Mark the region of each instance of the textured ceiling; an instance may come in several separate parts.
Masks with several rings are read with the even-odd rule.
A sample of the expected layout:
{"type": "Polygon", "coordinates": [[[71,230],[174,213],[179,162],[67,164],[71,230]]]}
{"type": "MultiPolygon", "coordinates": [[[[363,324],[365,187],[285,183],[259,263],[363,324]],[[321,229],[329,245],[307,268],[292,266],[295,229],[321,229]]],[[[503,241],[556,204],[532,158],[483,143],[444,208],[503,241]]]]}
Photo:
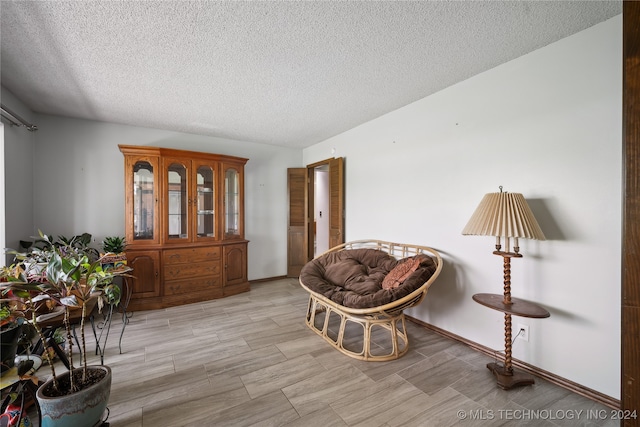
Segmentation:
{"type": "Polygon", "coordinates": [[[307,147],[470,77],[622,13],[622,2],[534,1],[422,1],[418,2],[328,1],[281,2],[271,1],[1,1],[1,84],[36,112],[134,125],[293,147],[307,147]]]}

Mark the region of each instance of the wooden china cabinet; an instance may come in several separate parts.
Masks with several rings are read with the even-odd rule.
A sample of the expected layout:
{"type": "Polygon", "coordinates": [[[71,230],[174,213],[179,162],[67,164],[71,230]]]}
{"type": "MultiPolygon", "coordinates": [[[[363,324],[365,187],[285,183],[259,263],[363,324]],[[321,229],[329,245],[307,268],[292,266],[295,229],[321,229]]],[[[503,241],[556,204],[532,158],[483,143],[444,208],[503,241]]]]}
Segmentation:
{"type": "Polygon", "coordinates": [[[133,310],[148,310],[225,297],[250,290],[247,275],[247,251],[248,241],[244,239],[244,166],[248,159],[230,156],[156,147],[118,145],[124,156],[125,174],[125,223],[128,265],[133,268],[132,297],[129,307],[133,310]]]}

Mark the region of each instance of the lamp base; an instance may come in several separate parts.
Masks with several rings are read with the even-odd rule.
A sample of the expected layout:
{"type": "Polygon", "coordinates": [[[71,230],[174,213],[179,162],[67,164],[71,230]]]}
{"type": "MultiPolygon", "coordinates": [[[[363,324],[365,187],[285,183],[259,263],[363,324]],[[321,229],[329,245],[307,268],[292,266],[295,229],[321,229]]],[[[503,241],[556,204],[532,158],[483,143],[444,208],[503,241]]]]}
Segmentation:
{"type": "Polygon", "coordinates": [[[506,370],[504,366],[497,363],[488,363],[487,368],[497,377],[497,385],[504,390],[508,390],[514,387],[530,385],[535,383],[533,376],[523,372],[519,372],[512,369],[511,371],[506,370]]]}

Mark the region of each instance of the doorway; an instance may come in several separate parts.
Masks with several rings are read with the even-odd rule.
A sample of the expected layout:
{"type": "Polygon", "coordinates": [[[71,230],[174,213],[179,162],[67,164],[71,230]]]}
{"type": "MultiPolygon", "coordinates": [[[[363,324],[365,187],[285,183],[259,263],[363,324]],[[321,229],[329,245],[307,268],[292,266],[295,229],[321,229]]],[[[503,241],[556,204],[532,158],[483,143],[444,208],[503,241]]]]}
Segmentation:
{"type": "Polygon", "coordinates": [[[329,166],[325,164],[313,168],[314,179],[313,218],[314,225],[313,230],[314,249],[313,254],[313,258],[325,252],[329,249],[329,195],[329,166]]]}
{"type": "Polygon", "coordinates": [[[308,165],[304,168],[288,168],[288,196],[289,200],[288,217],[288,236],[287,277],[297,277],[304,264],[325,251],[344,242],[344,163],[343,158],[334,158],[308,165]]]}

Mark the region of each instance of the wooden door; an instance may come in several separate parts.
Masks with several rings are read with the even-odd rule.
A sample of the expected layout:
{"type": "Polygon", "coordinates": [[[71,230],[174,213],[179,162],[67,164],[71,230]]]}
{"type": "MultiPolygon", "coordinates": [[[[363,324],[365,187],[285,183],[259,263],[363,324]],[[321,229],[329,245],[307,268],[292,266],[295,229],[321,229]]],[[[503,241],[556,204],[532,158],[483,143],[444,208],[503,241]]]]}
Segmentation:
{"type": "Polygon", "coordinates": [[[222,211],[218,206],[221,195],[218,190],[220,186],[218,180],[218,163],[207,160],[194,159],[191,164],[192,166],[192,176],[191,181],[194,186],[190,189],[193,191],[190,202],[192,210],[191,218],[194,242],[210,242],[218,239],[221,234],[217,225],[221,222],[216,219],[216,213],[218,214],[222,211]]]}
{"type": "MultiPolygon", "coordinates": [[[[638,174],[640,170],[640,3],[627,1],[623,5],[623,136],[624,163],[623,168],[623,220],[622,241],[623,245],[622,256],[622,324],[621,363],[622,367],[621,378],[621,407],[623,415],[638,415],[640,396],[640,258],[638,254],[640,250],[640,189],[638,174]]],[[[628,427],[640,425],[640,417],[624,419],[621,425],[628,427]]]]}
{"type": "Polygon", "coordinates": [[[165,157],[162,159],[163,187],[162,210],[163,222],[163,238],[162,242],[166,244],[184,244],[192,241],[192,221],[190,221],[192,206],[191,202],[192,198],[191,187],[191,160],[186,158],[174,157],[165,157]]]}
{"type": "Polygon", "coordinates": [[[223,256],[224,276],[223,283],[225,287],[247,283],[247,268],[246,243],[241,243],[237,244],[227,245],[223,247],[223,256]]]}
{"type": "Polygon", "coordinates": [[[159,245],[160,239],[160,213],[158,199],[160,192],[160,180],[161,172],[159,167],[160,163],[158,156],[142,155],[129,155],[125,153],[125,234],[127,243],[138,247],[159,245]]]}
{"type": "Polygon", "coordinates": [[[133,251],[126,251],[127,255],[127,263],[133,270],[130,274],[134,277],[128,280],[131,287],[131,299],[154,297],[160,296],[160,258],[159,251],[155,250],[135,250],[133,251]]]}
{"type": "Polygon", "coordinates": [[[344,178],[343,157],[331,159],[329,162],[329,208],[330,212],[329,223],[329,249],[344,242],[344,178]]]}
{"type": "Polygon", "coordinates": [[[307,168],[290,168],[287,170],[288,176],[287,182],[288,188],[288,214],[287,247],[287,277],[298,277],[301,269],[307,261],[306,250],[307,245],[306,241],[305,224],[306,214],[305,210],[307,194],[307,188],[306,184],[307,168]]]}
{"type": "Polygon", "coordinates": [[[222,165],[224,190],[223,199],[223,209],[222,213],[223,217],[223,236],[225,240],[244,239],[244,190],[243,165],[239,164],[225,163],[222,165]]]}

